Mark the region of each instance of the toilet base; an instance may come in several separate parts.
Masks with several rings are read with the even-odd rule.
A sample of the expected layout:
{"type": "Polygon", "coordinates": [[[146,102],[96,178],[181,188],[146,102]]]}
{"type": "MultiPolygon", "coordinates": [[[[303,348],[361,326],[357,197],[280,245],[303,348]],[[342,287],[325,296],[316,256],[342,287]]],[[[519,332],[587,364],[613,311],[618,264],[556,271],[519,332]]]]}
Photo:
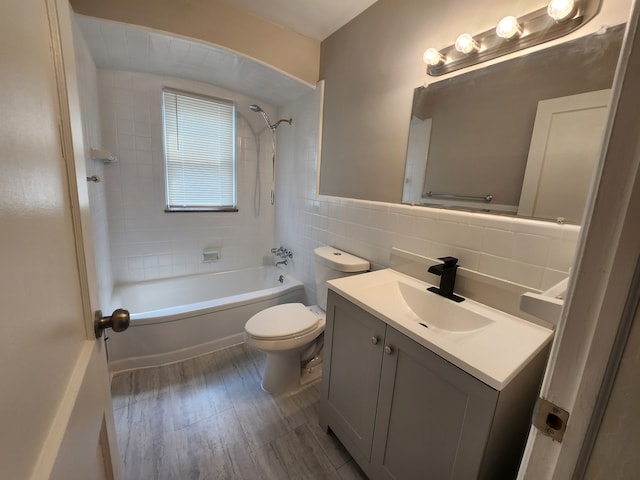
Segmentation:
{"type": "Polygon", "coordinates": [[[315,357],[315,361],[308,362],[306,366],[302,368],[300,380],[300,385],[304,386],[317,380],[322,377],[322,359],[318,357],[315,357]]]}
{"type": "Polygon", "coordinates": [[[301,373],[300,364],[300,353],[302,348],[291,351],[273,352],[267,353],[265,366],[263,372],[262,389],[271,394],[277,394],[296,389],[300,386],[300,377],[301,373]]]}

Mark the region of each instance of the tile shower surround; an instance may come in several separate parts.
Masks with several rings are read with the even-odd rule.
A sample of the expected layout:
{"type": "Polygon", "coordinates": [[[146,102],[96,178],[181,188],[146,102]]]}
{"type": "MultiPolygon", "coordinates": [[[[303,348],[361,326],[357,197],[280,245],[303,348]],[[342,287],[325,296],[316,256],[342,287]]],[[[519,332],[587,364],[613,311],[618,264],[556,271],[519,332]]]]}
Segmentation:
{"type": "Polygon", "coordinates": [[[112,269],[115,282],[135,281],[233,269],[263,264],[265,256],[274,244],[274,210],[269,201],[271,177],[270,169],[271,139],[268,130],[263,131],[261,137],[261,213],[255,216],[253,196],[255,183],[256,153],[254,138],[244,118],[240,117],[237,123],[237,143],[238,213],[164,213],[165,197],[161,91],[164,86],[236,101],[240,113],[249,120],[257,132],[265,126],[262,117],[249,111],[248,106],[256,100],[211,85],[182,79],[146,74],[98,69],[98,76],[103,144],[119,155],[120,162],[105,167],[112,269]],[[218,247],[222,249],[220,262],[202,263],[202,250],[207,247],[218,247]]]}
{"type": "MultiPolygon", "coordinates": [[[[104,162],[90,158],[90,148],[102,146],[97,69],[85,42],[74,20],[74,47],[75,51],[79,93],[83,122],[83,134],[86,172],[88,176],[96,175],[104,180],[105,168],[104,162]]],[[[113,283],[110,256],[109,232],[105,181],[87,183],[90,206],[94,252],[100,301],[100,308],[106,309],[110,306],[113,283]]]]}
{"type": "Polygon", "coordinates": [[[253,210],[253,184],[255,172],[255,148],[252,136],[242,119],[238,122],[239,140],[239,214],[168,214],[163,212],[164,194],[160,89],[162,85],[213,95],[237,98],[250,103],[246,97],[208,85],[185,80],[128,72],[98,70],[98,78],[103,140],[107,148],[116,149],[121,162],[105,167],[113,276],[115,281],[133,281],[244,267],[270,261],[269,248],[278,243],[294,250],[294,258],[286,269],[305,282],[310,303],[315,303],[312,250],[317,246],[329,244],[366,258],[379,265],[388,265],[390,250],[393,246],[431,257],[455,255],[465,267],[537,289],[547,288],[566,276],[573,262],[580,227],[499,216],[321,196],[316,193],[318,138],[322,92],[322,87],[279,110],[277,117],[294,117],[293,125],[278,129],[278,165],[275,209],[269,204],[270,174],[270,138],[263,131],[261,157],[262,182],[261,213],[255,217],[253,210]],[[222,246],[222,261],[214,264],[201,264],[201,250],[208,246],[222,246]]]}

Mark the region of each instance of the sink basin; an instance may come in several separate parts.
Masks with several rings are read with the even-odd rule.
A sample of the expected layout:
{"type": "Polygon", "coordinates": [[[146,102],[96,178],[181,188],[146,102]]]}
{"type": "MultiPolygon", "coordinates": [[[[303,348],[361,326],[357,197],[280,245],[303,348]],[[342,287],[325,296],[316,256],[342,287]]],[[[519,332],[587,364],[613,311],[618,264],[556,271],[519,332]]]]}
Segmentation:
{"type": "Polygon", "coordinates": [[[445,331],[461,333],[474,331],[484,328],[494,322],[486,313],[477,311],[470,304],[458,303],[429,291],[424,288],[415,286],[400,280],[394,280],[390,282],[365,288],[361,293],[368,304],[382,312],[386,312],[390,316],[401,316],[405,319],[419,324],[426,328],[432,328],[445,331]]]}
{"type": "Polygon", "coordinates": [[[454,332],[471,332],[486,327],[494,321],[453,301],[439,296],[432,292],[416,288],[398,281],[397,285],[401,296],[408,308],[420,319],[420,323],[428,327],[433,327],[454,332]]]}

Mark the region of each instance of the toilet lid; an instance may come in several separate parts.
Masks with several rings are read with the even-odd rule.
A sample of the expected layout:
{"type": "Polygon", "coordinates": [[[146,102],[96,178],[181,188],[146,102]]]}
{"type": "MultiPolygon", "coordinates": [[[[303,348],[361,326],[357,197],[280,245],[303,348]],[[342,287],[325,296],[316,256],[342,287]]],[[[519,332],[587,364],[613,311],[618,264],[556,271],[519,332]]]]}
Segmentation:
{"type": "Polygon", "coordinates": [[[245,331],[251,336],[255,338],[273,339],[277,338],[280,339],[302,335],[315,329],[320,319],[317,315],[313,313],[301,303],[290,303],[273,306],[259,312],[250,318],[245,325],[245,331]]]}

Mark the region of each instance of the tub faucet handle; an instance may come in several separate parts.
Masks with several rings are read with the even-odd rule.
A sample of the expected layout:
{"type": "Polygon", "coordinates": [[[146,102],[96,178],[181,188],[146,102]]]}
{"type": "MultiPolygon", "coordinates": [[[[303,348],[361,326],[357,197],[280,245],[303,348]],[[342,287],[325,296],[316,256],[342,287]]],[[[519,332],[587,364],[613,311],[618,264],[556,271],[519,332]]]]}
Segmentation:
{"type": "Polygon", "coordinates": [[[294,257],[292,251],[282,246],[281,246],[277,248],[275,248],[275,247],[271,249],[271,253],[283,259],[290,258],[294,257]]]}

